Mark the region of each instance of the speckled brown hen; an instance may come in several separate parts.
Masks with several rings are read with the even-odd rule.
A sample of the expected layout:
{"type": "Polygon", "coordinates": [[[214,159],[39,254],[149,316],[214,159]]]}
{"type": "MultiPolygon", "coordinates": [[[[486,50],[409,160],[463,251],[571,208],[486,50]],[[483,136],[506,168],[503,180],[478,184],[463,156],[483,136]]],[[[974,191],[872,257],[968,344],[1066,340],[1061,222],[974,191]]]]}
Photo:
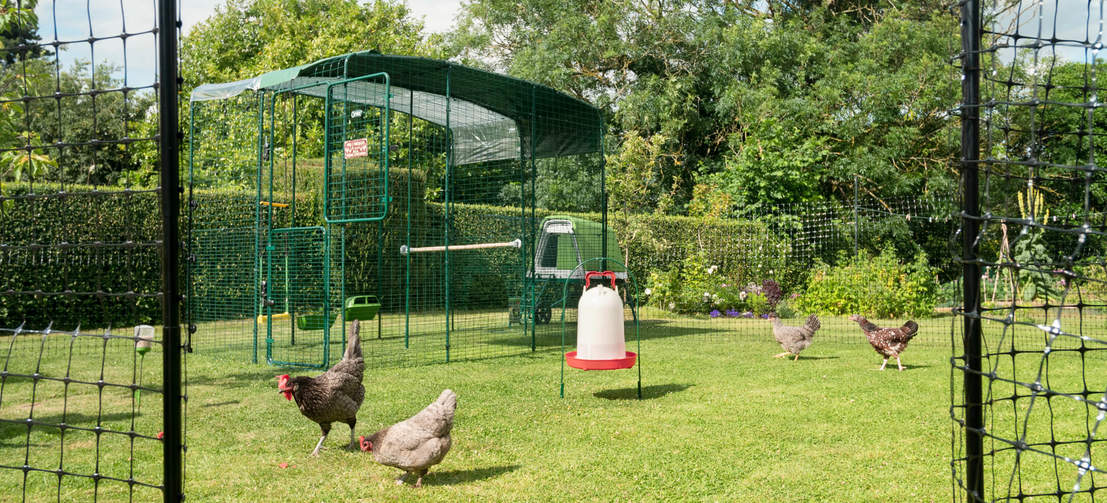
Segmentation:
{"type": "Polygon", "coordinates": [[[457,395],[447,388],[440,395],[437,400],[412,417],[376,432],[367,438],[363,436],[360,440],[362,451],[371,452],[378,463],[405,470],[396,480],[396,484],[403,484],[406,476],[410,473],[416,474],[415,487],[421,487],[422,480],[430,467],[442,461],[452,445],[451,433],[457,402],[457,395]]]}
{"type": "Polygon", "coordinates": [[[851,321],[858,322],[873,348],[885,358],[879,370],[884,370],[889,358],[895,356],[899,371],[905,370],[900,360],[900,355],[906,348],[908,343],[916,334],[919,326],[913,321],[907,321],[903,326],[895,328],[882,328],[877,326],[861,316],[856,314],[849,317],[851,321]]]}
{"type": "Polygon", "coordinates": [[[356,418],[364,397],[364,387],[362,383],[364,367],[359,336],[359,322],[355,320],[350,327],[347,345],[342,360],[326,372],[316,377],[299,376],[292,378],[287,375],[278,376],[278,389],[289,400],[294,399],[301,413],[306,417],[319,424],[323,434],[311,455],[316,457],[334,422],[344,422],[350,426],[350,448],[358,447],[354,437],[356,418]]]}

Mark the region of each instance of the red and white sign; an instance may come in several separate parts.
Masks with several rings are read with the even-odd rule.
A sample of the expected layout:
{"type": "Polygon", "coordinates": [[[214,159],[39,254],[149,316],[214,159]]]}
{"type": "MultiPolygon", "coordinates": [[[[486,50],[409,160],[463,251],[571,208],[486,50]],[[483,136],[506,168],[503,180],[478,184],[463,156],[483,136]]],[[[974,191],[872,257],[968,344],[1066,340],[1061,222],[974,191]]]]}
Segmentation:
{"type": "Polygon", "coordinates": [[[367,138],[361,138],[344,141],[344,158],[348,159],[368,156],[368,142],[367,138]]]}

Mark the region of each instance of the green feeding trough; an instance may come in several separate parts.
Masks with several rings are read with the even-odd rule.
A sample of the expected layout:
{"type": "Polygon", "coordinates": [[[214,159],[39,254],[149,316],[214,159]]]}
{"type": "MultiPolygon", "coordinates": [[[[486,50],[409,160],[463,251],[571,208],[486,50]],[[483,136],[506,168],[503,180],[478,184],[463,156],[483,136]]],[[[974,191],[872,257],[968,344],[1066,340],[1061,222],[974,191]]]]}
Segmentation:
{"type": "Polygon", "coordinates": [[[296,325],[299,330],[322,330],[332,325],[334,321],[334,316],[318,313],[313,314],[296,315],[296,325]]]}
{"type": "Polygon", "coordinates": [[[376,296],[370,295],[360,295],[347,298],[345,304],[345,318],[348,320],[371,320],[375,318],[380,308],[380,304],[376,296]]]}

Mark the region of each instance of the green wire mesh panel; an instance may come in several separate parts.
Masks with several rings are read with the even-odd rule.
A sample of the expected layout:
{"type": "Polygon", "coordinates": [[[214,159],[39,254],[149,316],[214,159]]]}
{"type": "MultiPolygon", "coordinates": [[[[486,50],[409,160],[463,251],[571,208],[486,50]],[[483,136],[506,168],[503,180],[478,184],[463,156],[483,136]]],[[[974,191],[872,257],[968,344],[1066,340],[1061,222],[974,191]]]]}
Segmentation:
{"type": "Polygon", "coordinates": [[[327,100],[325,170],[325,217],[328,222],[334,223],[374,221],[384,217],[389,204],[388,185],[389,126],[390,118],[388,77],[383,74],[375,74],[327,86],[327,100]]]}
{"type": "Polygon", "coordinates": [[[258,271],[264,234],[258,226],[260,216],[270,209],[259,204],[258,95],[250,94],[214,102],[193,102],[190,107],[190,134],[187,148],[190,155],[189,205],[185,212],[189,225],[184,234],[189,243],[187,317],[196,330],[192,337],[195,350],[208,352],[219,351],[255,360],[258,271]],[[210,178],[216,172],[221,178],[237,180],[238,189],[222,188],[219,180],[210,178]]]}
{"type": "Polygon", "coordinates": [[[328,268],[328,252],[326,229],[322,227],[274,229],[271,235],[272,245],[265,268],[267,280],[264,284],[261,314],[258,318],[259,330],[266,333],[267,359],[270,363],[323,368],[327,363],[329,354],[328,337],[338,317],[338,308],[330,299],[330,272],[328,268]]]}

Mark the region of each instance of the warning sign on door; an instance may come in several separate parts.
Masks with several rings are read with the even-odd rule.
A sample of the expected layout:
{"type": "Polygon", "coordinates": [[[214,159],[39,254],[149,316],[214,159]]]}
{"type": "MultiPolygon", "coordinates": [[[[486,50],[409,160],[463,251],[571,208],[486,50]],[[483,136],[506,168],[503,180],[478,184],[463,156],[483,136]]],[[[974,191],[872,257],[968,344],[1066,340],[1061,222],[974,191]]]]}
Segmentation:
{"type": "Polygon", "coordinates": [[[344,142],[344,158],[348,159],[368,156],[368,142],[367,138],[361,138],[357,139],[352,139],[344,142]]]}

